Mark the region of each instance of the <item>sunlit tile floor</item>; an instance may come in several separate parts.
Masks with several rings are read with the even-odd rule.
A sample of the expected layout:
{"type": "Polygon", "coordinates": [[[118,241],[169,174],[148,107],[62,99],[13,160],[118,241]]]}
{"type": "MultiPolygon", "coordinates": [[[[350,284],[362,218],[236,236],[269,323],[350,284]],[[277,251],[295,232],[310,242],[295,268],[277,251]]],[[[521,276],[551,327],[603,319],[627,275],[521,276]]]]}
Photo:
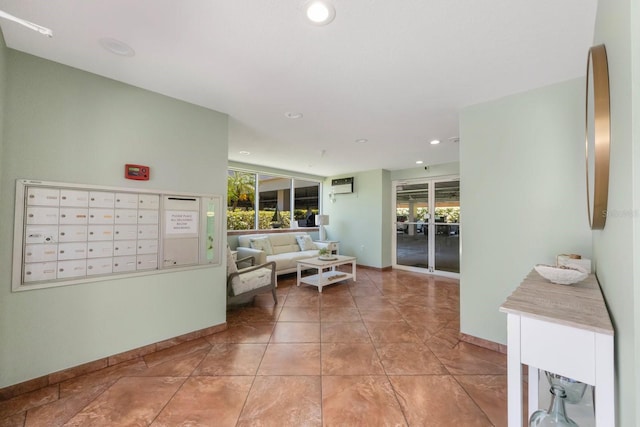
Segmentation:
{"type": "Polygon", "coordinates": [[[308,426],[506,426],[506,355],[459,341],[459,288],[458,281],[405,272],[358,269],[357,282],[347,281],[325,287],[321,295],[315,287],[295,287],[295,277],[279,277],[278,296],[280,304],[275,305],[270,294],[257,296],[252,306],[230,309],[227,314],[228,330],[4,401],[0,403],[0,426],[308,426]]]}

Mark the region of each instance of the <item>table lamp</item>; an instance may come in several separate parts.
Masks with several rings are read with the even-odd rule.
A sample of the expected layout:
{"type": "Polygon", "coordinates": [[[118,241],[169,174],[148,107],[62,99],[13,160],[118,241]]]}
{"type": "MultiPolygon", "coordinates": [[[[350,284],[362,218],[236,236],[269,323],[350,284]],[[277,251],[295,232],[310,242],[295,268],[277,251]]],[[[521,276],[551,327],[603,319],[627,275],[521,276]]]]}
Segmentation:
{"type": "Polygon", "coordinates": [[[324,241],[326,237],[325,232],[324,226],[329,224],[329,215],[316,215],[316,223],[319,227],[320,235],[320,241],[324,241]]]}

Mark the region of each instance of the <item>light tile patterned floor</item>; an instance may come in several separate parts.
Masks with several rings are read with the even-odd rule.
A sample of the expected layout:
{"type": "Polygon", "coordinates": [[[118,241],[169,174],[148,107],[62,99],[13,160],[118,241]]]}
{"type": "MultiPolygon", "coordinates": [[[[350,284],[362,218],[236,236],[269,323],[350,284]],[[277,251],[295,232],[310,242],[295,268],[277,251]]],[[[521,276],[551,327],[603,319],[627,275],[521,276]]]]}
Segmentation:
{"type": "Polygon", "coordinates": [[[252,306],[228,310],[228,330],[4,401],[0,403],[0,426],[253,426],[376,426],[381,425],[442,426],[506,426],[506,355],[459,341],[459,287],[457,281],[406,272],[359,269],[357,282],[348,281],[326,287],[320,295],[316,288],[304,286],[297,288],[293,277],[280,277],[278,290],[279,304],[274,306],[270,293],[257,297],[252,306]]]}

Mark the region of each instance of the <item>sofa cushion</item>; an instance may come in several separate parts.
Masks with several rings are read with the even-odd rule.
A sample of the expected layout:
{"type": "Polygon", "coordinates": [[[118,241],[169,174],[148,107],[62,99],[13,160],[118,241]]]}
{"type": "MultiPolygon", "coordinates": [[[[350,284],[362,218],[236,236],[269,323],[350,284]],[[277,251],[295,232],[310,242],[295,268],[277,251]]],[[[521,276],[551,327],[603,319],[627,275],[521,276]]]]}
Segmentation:
{"type": "Polygon", "coordinates": [[[267,261],[270,262],[272,261],[276,263],[276,271],[289,270],[297,268],[297,261],[302,259],[314,257],[318,255],[318,250],[310,250],[306,251],[300,251],[292,253],[291,252],[287,253],[277,254],[271,255],[267,257],[267,261]]]}
{"type": "Polygon", "coordinates": [[[274,254],[271,242],[269,237],[260,237],[258,238],[254,238],[250,239],[251,248],[256,249],[262,250],[268,255],[274,254]]]}
{"type": "Polygon", "coordinates": [[[316,247],[311,238],[309,235],[298,235],[297,234],[296,239],[301,251],[311,250],[316,249],[316,247]]]}
{"type": "Polygon", "coordinates": [[[250,242],[251,238],[252,239],[263,237],[267,237],[269,235],[265,234],[250,234],[248,235],[241,235],[237,236],[238,242],[238,247],[244,247],[249,248],[251,247],[250,242]]]}
{"type": "Polygon", "coordinates": [[[273,255],[279,254],[300,252],[300,248],[297,243],[293,245],[290,245],[273,246],[273,255]]]}
{"type": "Polygon", "coordinates": [[[302,259],[314,257],[318,257],[318,249],[314,249],[312,250],[302,251],[298,253],[293,257],[296,261],[302,259]]]}
{"type": "Polygon", "coordinates": [[[297,243],[296,236],[294,233],[280,233],[278,234],[272,234],[268,236],[272,247],[272,254],[279,254],[299,251],[299,247],[297,243]]]}

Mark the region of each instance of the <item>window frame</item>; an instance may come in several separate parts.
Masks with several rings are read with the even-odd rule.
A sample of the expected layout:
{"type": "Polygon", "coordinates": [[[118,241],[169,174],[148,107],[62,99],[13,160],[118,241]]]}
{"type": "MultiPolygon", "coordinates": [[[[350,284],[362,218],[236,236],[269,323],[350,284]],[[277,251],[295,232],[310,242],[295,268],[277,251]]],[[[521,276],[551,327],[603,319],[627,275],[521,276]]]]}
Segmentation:
{"type": "MultiPolygon", "coordinates": [[[[256,169],[256,170],[237,167],[227,166],[227,177],[231,171],[254,175],[254,198],[253,202],[254,216],[254,227],[243,230],[225,229],[229,232],[241,232],[272,231],[278,229],[270,228],[259,228],[260,224],[259,218],[260,216],[260,176],[267,176],[285,179],[289,180],[289,205],[290,203],[289,215],[290,227],[281,230],[292,230],[292,226],[295,221],[295,208],[296,210],[295,197],[296,181],[302,181],[314,183],[318,184],[318,214],[322,214],[323,210],[323,200],[322,196],[324,183],[322,178],[313,178],[292,174],[280,173],[256,169]]],[[[227,199],[226,212],[230,211],[227,199]]],[[[225,221],[225,227],[228,227],[228,221],[225,221]]],[[[315,227],[307,227],[311,230],[315,227]]]]}

